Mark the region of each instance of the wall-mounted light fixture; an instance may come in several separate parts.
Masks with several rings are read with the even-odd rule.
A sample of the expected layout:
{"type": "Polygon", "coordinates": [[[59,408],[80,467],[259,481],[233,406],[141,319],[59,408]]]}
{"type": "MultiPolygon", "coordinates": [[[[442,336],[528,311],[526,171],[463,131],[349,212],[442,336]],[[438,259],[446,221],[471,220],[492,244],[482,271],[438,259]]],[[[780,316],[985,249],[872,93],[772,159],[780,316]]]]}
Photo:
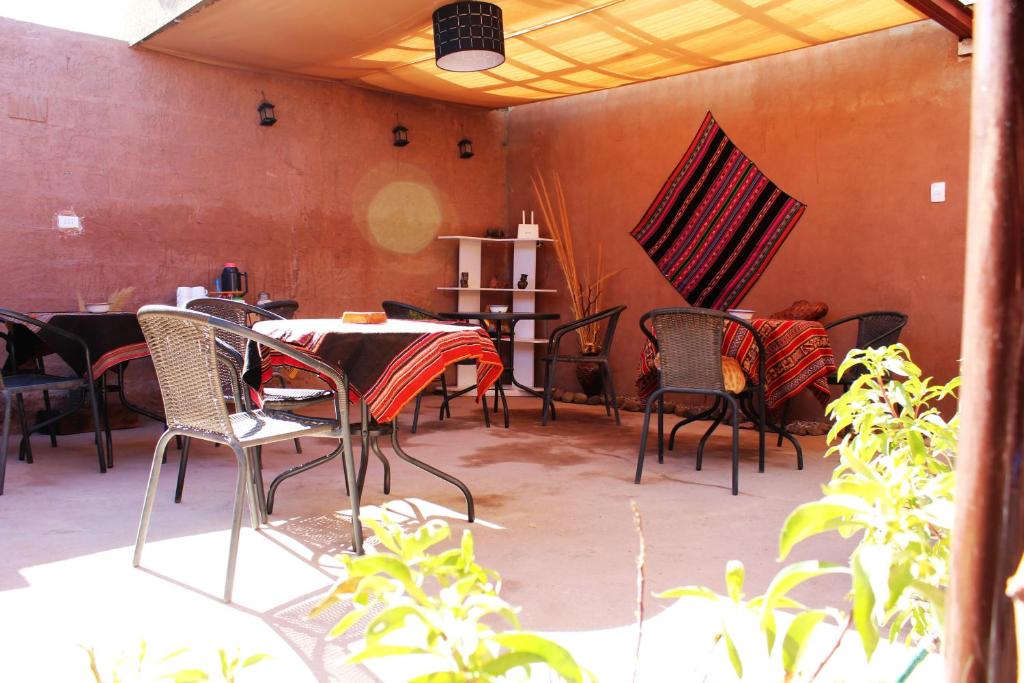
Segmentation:
{"type": "Polygon", "coordinates": [[[402,125],[398,125],[393,128],[392,132],[394,137],[393,145],[397,147],[403,147],[409,144],[408,133],[408,129],[402,125]]]}
{"type": "Polygon", "coordinates": [[[459,157],[463,159],[468,159],[474,156],[471,139],[463,138],[458,143],[459,157]]]}
{"type": "Polygon", "coordinates": [[[473,0],[457,2],[442,6],[433,12],[433,27],[436,65],[440,68],[448,71],[465,72],[487,70],[501,65],[505,60],[502,9],[495,4],[473,0]]]}
{"type": "Polygon", "coordinates": [[[277,120],[275,116],[274,105],[270,102],[264,99],[258,107],[261,126],[271,126],[275,124],[277,120]]]}

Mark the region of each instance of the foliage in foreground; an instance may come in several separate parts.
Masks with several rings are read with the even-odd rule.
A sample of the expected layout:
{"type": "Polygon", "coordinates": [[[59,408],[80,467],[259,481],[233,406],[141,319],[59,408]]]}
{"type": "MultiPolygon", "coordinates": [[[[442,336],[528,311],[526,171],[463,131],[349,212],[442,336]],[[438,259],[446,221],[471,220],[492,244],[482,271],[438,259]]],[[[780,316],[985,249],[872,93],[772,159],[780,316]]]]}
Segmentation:
{"type": "MultiPolygon", "coordinates": [[[[960,379],[934,387],[911,360],[907,348],[900,343],[889,347],[852,351],[839,368],[840,376],[853,371],[855,378],[849,390],[826,409],[835,423],[827,437],[832,445],[826,455],[838,454],[839,462],[820,499],[797,507],[785,521],[779,540],[780,561],[786,558],[795,545],[812,536],[833,531],[846,538],[860,534],[858,544],[843,566],[815,561],[792,563],[774,577],[764,595],[742,601],[743,566],[734,560],[726,568],[727,597],[702,587],[686,587],[664,592],[661,597],[695,597],[711,600],[720,608],[721,626],[715,641],[723,643],[737,676],[752,672],[757,679],[793,680],[814,628],[826,618],[841,626],[839,638],[853,625],[869,660],[883,636],[892,643],[903,635],[910,644],[937,637],[942,631],[944,597],[949,579],[950,530],[952,525],[954,464],[957,445],[958,416],[944,421],[934,404],[945,397],[954,397],[960,379]],[[850,576],[848,614],[831,609],[810,610],[788,597],[788,592],[805,581],[836,572],[850,576]],[[777,638],[777,609],[791,614],[783,638],[777,638]]],[[[826,662],[819,662],[812,679],[826,662]]]]}
{"type": "Polygon", "coordinates": [[[387,551],[358,557],[342,556],[346,574],[312,612],[313,616],[338,603],[351,604],[352,608],[330,632],[329,637],[338,637],[366,619],[365,648],[350,658],[351,663],[382,657],[420,655],[420,659],[408,659],[422,670],[409,683],[488,683],[492,681],[524,680],[534,664],[546,665],[554,679],[574,683],[592,679],[563,647],[538,635],[520,630],[517,610],[500,597],[500,580],[497,574],[476,564],[472,533],[464,531],[459,547],[433,554],[430,549],[450,537],[451,529],[444,521],[432,520],[407,533],[385,515],[383,523],[366,520],[387,551]],[[500,631],[493,624],[505,622],[512,630],[500,631]]]}
{"type": "Polygon", "coordinates": [[[95,683],[142,683],[146,682],[199,683],[216,680],[226,683],[234,683],[242,671],[259,663],[270,656],[265,654],[256,654],[243,658],[237,651],[231,652],[218,648],[219,668],[220,678],[212,678],[206,670],[193,666],[186,668],[176,668],[181,657],[189,651],[185,648],[177,650],[161,657],[154,657],[149,653],[146,642],[142,641],[139,647],[138,655],[130,658],[125,655],[118,657],[109,673],[105,675],[101,673],[95,650],[91,648],[86,649],[91,673],[95,683]]]}

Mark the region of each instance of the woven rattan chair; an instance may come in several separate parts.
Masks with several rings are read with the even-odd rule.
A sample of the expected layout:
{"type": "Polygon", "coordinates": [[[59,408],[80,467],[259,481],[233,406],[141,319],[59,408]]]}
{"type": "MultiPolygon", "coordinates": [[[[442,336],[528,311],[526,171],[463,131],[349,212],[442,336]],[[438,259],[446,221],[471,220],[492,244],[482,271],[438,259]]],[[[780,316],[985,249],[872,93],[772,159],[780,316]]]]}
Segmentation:
{"type": "Polygon", "coordinates": [[[101,435],[101,420],[95,380],[91,368],[92,364],[87,345],[80,337],[57,327],[18,312],[0,308],[0,323],[23,324],[43,330],[48,334],[64,338],[80,346],[85,360],[86,372],[81,376],[54,376],[45,373],[45,368],[40,364],[26,372],[18,369],[17,351],[13,347],[12,336],[5,335],[4,341],[10,358],[9,371],[0,375],[0,396],[4,403],[4,409],[0,450],[0,496],[3,493],[10,432],[11,405],[17,403],[22,433],[22,443],[26,445],[24,458],[31,463],[31,453],[26,449],[31,432],[40,430],[55,423],[62,417],[81,408],[87,396],[92,411],[98,460],[101,474],[108,470],[101,435]],[[29,426],[24,405],[24,393],[41,393],[48,399],[49,391],[67,391],[77,400],[70,410],[60,415],[47,417],[43,422],[29,426]]]}
{"type": "MultiPolygon", "coordinates": [[[[902,330],[908,322],[908,315],[895,311],[873,311],[848,316],[824,325],[825,331],[853,322],[857,323],[856,341],[853,347],[859,349],[886,346],[897,343],[902,330]]],[[[844,392],[848,390],[853,381],[865,371],[860,365],[847,369],[841,379],[834,374],[828,378],[829,384],[841,386],[844,392]]],[[[788,417],[790,401],[783,403],[780,419],[781,426],[785,427],[788,417]]],[[[781,446],[783,437],[781,431],[776,444],[781,446]]],[[[837,359],[845,358],[845,354],[836,354],[837,359]]]]}
{"type": "MultiPolygon", "coordinates": [[[[449,323],[452,322],[441,317],[436,313],[414,305],[392,300],[384,300],[382,304],[382,308],[389,319],[404,320],[419,320],[449,323]]],[[[442,400],[439,417],[441,420],[451,417],[449,401],[450,396],[445,375],[442,373],[439,378],[442,395],[442,400]]],[[[416,396],[413,419],[410,430],[411,434],[417,432],[423,392],[416,396]]],[[[486,401],[484,401],[485,421],[489,427],[489,417],[487,413],[486,401]]]]}
{"type": "Polygon", "coordinates": [[[590,316],[557,327],[551,333],[543,359],[544,365],[544,388],[542,418],[542,424],[546,426],[550,410],[551,419],[555,419],[554,405],[552,396],[555,367],[557,363],[595,363],[600,366],[603,379],[606,414],[610,416],[614,410],[616,425],[621,425],[609,363],[609,358],[619,317],[627,307],[623,305],[602,311],[590,316]],[[599,353],[591,355],[560,354],[560,345],[563,338],[568,334],[586,326],[605,323],[604,335],[599,353]]]}
{"type": "Polygon", "coordinates": [[[739,427],[741,406],[746,407],[759,430],[759,471],[763,472],[765,447],[764,348],[756,329],[746,321],[719,311],[697,308],[661,308],[647,312],[640,319],[640,328],[656,347],[658,363],[658,388],[651,394],[646,403],[635,478],[635,483],[640,484],[652,409],[658,411],[658,430],[659,462],[663,461],[663,433],[664,394],[669,393],[693,394],[714,397],[723,406],[701,439],[697,450],[696,469],[701,470],[703,452],[707,439],[731,412],[732,442],[732,495],[739,495],[739,427]],[[724,327],[727,320],[748,329],[759,349],[758,382],[748,382],[746,389],[738,394],[727,392],[722,369],[722,343],[724,327]]]}
{"type": "Polygon", "coordinates": [[[287,299],[283,300],[274,300],[266,302],[259,307],[262,309],[271,312],[285,319],[293,319],[295,314],[299,308],[298,302],[294,300],[287,299]]]}
{"type": "Polygon", "coordinates": [[[362,553],[362,532],[359,520],[359,497],[353,462],[347,379],[321,360],[249,329],[202,313],[165,306],[146,306],[139,310],[138,318],[150,349],[162,395],[168,427],[156,444],[134,555],[134,566],[139,566],[155,498],[163,453],[172,437],[183,436],[225,445],[234,451],[238,465],[224,599],[230,603],[243,509],[247,499],[253,528],[258,528],[265,513],[263,485],[254,458],[255,448],[305,435],[341,440],[333,455],[342,454],[351,502],[354,550],[362,553]],[[308,366],[340,389],[333,394],[334,418],[313,418],[251,409],[243,398],[244,387],[235,372],[239,359],[231,345],[223,340],[239,338],[251,340],[308,366]],[[229,413],[222,385],[222,368],[230,375],[237,413],[229,413]]]}
{"type": "MultiPolygon", "coordinates": [[[[285,319],[276,313],[243,302],[219,298],[197,298],[185,305],[188,310],[195,310],[242,326],[249,327],[262,320],[281,320],[285,319]]],[[[263,394],[264,409],[270,411],[293,411],[305,408],[331,400],[333,393],[330,389],[314,388],[292,388],[283,387],[263,387],[263,394]]],[[[179,474],[175,494],[175,502],[181,501],[189,454],[189,443],[186,438],[179,462],[179,474]]],[[[235,350],[243,359],[246,352],[247,340],[230,334],[224,334],[221,339],[235,350]]],[[[231,373],[225,367],[219,370],[226,397],[231,398],[231,373]]],[[[302,453],[300,441],[296,437],[294,444],[297,453],[302,453]]],[[[284,385],[284,377],[275,374],[279,381],[284,385]]]]}

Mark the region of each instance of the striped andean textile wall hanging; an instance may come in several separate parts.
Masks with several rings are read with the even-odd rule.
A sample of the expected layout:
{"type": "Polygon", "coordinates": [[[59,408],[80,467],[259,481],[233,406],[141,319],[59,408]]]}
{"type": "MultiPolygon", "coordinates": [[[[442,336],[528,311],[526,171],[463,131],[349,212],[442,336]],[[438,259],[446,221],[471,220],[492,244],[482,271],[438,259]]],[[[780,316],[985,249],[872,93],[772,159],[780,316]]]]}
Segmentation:
{"type": "Polygon", "coordinates": [[[737,305],[756,282],[804,212],[806,206],[780,190],[727,136],[709,111],[696,137],[638,224],[631,233],[671,284],[693,306],[723,310],[737,305]]]}

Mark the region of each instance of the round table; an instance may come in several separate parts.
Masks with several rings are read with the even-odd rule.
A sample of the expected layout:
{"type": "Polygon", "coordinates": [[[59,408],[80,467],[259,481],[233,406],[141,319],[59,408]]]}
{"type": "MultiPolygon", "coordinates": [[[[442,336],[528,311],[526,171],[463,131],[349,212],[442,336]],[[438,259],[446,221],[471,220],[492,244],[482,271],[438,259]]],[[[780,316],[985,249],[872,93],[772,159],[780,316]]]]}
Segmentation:
{"type": "MultiPolygon", "coordinates": [[[[508,361],[505,366],[509,370],[512,380],[512,384],[524,392],[542,399],[543,394],[528,386],[522,384],[517,381],[514,374],[514,364],[515,326],[521,320],[544,321],[558,320],[561,316],[556,313],[543,313],[531,311],[510,311],[504,312],[474,311],[470,312],[460,311],[440,312],[438,315],[445,319],[467,321],[471,320],[478,321],[483,327],[487,327],[486,322],[493,321],[499,323],[494,331],[488,331],[500,356],[501,352],[500,342],[502,338],[502,322],[508,322],[508,338],[509,346],[508,361]]],[[[504,420],[506,429],[509,425],[509,413],[500,378],[495,384],[495,404],[500,396],[503,406],[504,420]]],[[[454,394],[449,398],[454,398],[464,393],[469,389],[454,394]]]]}

